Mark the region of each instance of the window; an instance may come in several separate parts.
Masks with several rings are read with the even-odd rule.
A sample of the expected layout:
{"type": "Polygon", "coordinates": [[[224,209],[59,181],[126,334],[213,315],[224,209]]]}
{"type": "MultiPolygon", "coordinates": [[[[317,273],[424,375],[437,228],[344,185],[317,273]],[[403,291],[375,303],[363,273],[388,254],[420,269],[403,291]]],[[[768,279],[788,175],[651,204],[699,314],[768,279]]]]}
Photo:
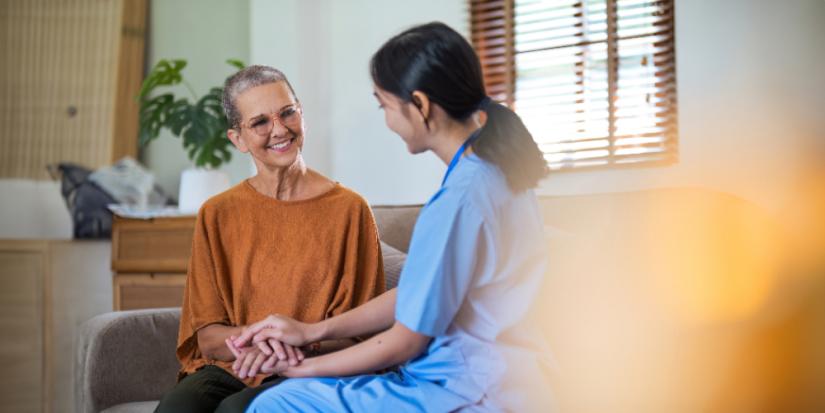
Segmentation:
{"type": "Polygon", "coordinates": [[[677,113],[674,38],[674,0],[470,0],[472,42],[481,60],[487,91],[492,98],[513,108],[522,118],[533,134],[553,170],[614,167],[629,165],[657,165],[675,162],[677,157],[677,113]]]}

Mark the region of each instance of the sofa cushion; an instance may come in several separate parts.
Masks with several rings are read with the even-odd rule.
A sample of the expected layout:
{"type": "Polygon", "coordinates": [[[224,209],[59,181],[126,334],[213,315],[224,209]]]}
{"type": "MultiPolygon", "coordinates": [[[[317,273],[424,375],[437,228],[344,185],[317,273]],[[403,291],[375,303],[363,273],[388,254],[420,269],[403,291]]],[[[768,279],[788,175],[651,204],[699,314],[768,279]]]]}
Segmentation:
{"type": "Polygon", "coordinates": [[[372,209],[381,240],[402,252],[406,253],[408,249],[412,231],[421,208],[421,205],[373,205],[372,209]]]}
{"type": "Polygon", "coordinates": [[[385,275],[385,281],[386,289],[388,290],[397,287],[401,271],[403,267],[406,256],[404,253],[394,248],[383,241],[380,241],[383,259],[385,275]]]}
{"type": "Polygon", "coordinates": [[[101,413],[149,413],[153,412],[159,403],[159,401],[144,401],[142,402],[135,402],[116,405],[102,411],[101,413]]]}

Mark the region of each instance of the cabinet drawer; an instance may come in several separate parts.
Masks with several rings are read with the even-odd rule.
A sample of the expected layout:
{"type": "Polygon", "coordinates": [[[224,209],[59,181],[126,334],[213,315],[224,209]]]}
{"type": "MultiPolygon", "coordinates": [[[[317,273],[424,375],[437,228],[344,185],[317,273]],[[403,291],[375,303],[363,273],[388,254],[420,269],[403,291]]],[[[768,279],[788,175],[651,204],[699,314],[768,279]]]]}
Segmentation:
{"type": "Polygon", "coordinates": [[[112,269],[117,272],[170,273],[186,272],[190,254],[195,222],[195,217],[166,218],[150,220],[125,219],[116,217],[113,227],[112,252],[112,269]]]}
{"type": "Polygon", "coordinates": [[[186,280],[186,274],[116,274],[114,280],[114,307],[118,310],[128,310],[150,308],[178,307],[182,305],[184,289],[186,280]]]}

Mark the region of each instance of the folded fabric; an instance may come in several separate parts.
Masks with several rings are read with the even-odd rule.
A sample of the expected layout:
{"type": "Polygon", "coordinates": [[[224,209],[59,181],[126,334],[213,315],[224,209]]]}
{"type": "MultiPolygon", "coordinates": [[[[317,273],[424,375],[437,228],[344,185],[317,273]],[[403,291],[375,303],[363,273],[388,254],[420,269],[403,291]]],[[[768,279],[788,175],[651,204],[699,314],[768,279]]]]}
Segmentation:
{"type": "Polygon", "coordinates": [[[156,186],[153,174],[140,165],[137,161],[129,157],[124,157],[111,166],[103,167],[90,174],[89,179],[116,199],[118,203],[145,207],[149,205],[165,205],[169,198],[156,186]]]}

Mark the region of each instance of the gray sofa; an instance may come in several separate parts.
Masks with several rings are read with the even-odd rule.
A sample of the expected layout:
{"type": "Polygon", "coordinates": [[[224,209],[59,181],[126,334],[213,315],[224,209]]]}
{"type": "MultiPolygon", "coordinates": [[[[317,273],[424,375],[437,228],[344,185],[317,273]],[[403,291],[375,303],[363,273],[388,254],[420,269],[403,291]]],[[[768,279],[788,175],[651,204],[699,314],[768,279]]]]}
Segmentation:
{"type": "MultiPolygon", "coordinates": [[[[85,322],[81,327],[75,360],[75,412],[80,413],[135,413],[152,412],[162,394],[174,385],[179,365],[175,356],[175,351],[180,313],[180,308],[169,308],[113,312],[100,315],[85,322]]],[[[375,206],[373,209],[382,241],[387,287],[391,288],[396,285],[410,237],[420,206],[375,206]]]]}
{"type": "MultiPolygon", "coordinates": [[[[815,397],[815,392],[803,395],[771,393],[780,377],[815,377],[811,366],[790,363],[796,370],[778,375],[770,363],[760,363],[760,347],[778,356],[810,342],[803,335],[777,343],[769,339],[787,328],[775,314],[801,314],[806,325],[825,325],[825,312],[807,312],[819,287],[802,282],[819,278],[780,278],[776,273],[783,270],[776,246],[782,240],[774,221],[755,205],[734,196],[704,189],[679,188],[620,193],[541,198],[549,260],[545,282],[526,321],[540,327],[563,376],[555,389],[562,411],[753,411],[741,403],[748,394],[765,394],[780,397],[815,397]],[[750,392],[743,393],[737,383],[745,381],[750,392]],[[732,361],[725,368],[718,360],[732,361]]],[[[77,412],[150,412],[163,392],[173,385],[178,367],[174,353],[179,312],[177,308],[104,314],[84,324],[75,365],[77,412]]],[[[419,207],[374,207],[381,239],[399,252],[385,247],[385,262],[388,279],[399,272],[419,207]]]]}

